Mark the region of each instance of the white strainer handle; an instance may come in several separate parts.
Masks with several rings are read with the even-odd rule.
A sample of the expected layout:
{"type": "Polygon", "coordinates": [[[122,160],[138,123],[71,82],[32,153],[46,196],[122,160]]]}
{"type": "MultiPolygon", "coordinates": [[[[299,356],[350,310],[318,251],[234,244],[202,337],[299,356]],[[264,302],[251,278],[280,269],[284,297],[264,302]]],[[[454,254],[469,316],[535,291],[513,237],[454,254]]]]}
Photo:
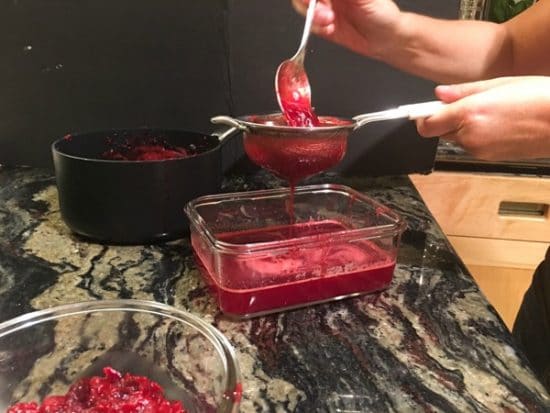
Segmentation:
{"type": "Polygon", "coordinates": [[[430,116],[436,113],[444,106],[443,102],[439,101],[431,101],[427,102],[413,104],[403,105],[398,108],[399,109],[406,113],[408,118],[412,120],[430,116]]]}
{"type": "Polygon", "coordinates": [[[353,117],[353,119],[356,123],[354,129],[359,128],[369,123],[373,122],[393,119],[406,118],[413,120],[433,115],[439,111],[444,105],[441,101],[431,101],[419,103],[410,104],[399,106],[395,108],[377,112],[367,113],[353,117]]]}

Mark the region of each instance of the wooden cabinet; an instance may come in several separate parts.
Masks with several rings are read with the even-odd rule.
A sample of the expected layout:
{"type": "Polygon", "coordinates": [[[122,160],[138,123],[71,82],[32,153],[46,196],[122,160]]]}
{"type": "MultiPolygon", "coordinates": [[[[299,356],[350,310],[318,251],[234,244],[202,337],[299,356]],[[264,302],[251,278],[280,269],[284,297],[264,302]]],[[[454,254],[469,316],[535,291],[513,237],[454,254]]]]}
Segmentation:
{"type": "Polygon", "coordinates": [[[428,175],[410,175],[412,180],[432,213],[449,239],[455,249],[478,283],[483,292],[495,307],[507,325],[511,328],[524,293],[530,283],[533,271],[543,258],[550,241],[550,221],[548,215],[550,200],[550,178],[452,172],[434,172],[428,175]]]}

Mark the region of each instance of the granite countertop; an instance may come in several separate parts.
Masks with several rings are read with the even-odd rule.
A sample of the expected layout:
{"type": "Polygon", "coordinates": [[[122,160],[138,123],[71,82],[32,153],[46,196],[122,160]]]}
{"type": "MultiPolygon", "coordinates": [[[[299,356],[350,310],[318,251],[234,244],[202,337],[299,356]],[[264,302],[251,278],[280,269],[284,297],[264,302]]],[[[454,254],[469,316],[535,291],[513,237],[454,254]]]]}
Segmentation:
{"type": "MultiPolygon", "coordinates": [[[[252,412],[549,412],[550,397],[530,370],[523,355],[517,352],[512,337],[454,252],[407,177],[349,178],[327,175],[315,178],[315,182],[331,182],[344,184],[366,193],[392,208],[406,219],[408,228],[403,237],[393,282],[386,291],[243,321],[230,320],[221,315],[199,276],[187,239],[151,246],[109,246],[87,242],[70,233],[60,217],[54,178],[50,172],[37,169],[0,167],[0,321],[34,310],[77,301],[116,298],[137,298],[163,302],[199,315],[219,328],[235,346],[241,368],[244,389],[241,412],[252,412]]],[[[224,190],[229,191],[277,187],[280,183],[262,171],[247,176],[235,175],[225,179],[224,190]]]]}

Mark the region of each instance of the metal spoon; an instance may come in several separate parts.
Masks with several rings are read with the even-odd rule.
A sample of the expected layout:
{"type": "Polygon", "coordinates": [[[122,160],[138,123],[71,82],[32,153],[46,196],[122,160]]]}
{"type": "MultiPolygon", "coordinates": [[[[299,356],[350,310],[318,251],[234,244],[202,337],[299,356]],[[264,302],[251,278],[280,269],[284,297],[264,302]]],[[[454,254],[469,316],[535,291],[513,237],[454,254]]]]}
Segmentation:
{"type": "Polygon", "coordinates": [[[311,108],[311,90],[309,82],[304,66],[304,61],[307,43],[309,36],[313,18],[316,0],[310,0],[307,11],[304,29],[299,47],[294,56],[284,61],[278,66],[275,77],[275,89],[278,102],[282,112],[288,111],[288,104],[294,103],[305,109],[311,108]]]}

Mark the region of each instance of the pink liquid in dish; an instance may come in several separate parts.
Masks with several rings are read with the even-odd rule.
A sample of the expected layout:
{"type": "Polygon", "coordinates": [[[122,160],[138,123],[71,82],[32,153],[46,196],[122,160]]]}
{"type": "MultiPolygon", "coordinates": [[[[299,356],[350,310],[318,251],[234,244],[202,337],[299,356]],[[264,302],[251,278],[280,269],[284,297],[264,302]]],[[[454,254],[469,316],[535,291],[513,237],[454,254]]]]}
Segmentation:
{"type": "Polygon", "coordinates": [[[300,237],[312,237],[314,242],[309,245],[306,241],[302,246],[283,249],[269,248],[265,251],[246,254],[221,254],[208,248],[199,239],[199,234],[192,234],[192,242],[199,265],[206,280],[217,296],[220,309],[226,313],[242,316],[266,313],[276,310],[301,306],[306,304],[325,301],[335,298],[385,289],[391,282],[395,265],[395,251],[385,251],[371,241],[365,240],[353,241],[333,240],[330,234],[339,231],[346,230],[346,226],[334,221],[318,221],[312,222],[227,233],[217,234],[218,240],[233,244],[241,245],[275,241],[282,241],[300,237]],[[215,263],[215,254],[219,254],[219,261],[215,263]]]}

